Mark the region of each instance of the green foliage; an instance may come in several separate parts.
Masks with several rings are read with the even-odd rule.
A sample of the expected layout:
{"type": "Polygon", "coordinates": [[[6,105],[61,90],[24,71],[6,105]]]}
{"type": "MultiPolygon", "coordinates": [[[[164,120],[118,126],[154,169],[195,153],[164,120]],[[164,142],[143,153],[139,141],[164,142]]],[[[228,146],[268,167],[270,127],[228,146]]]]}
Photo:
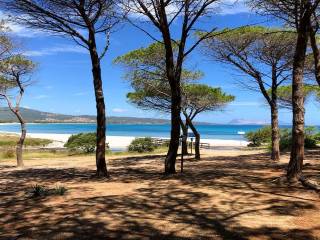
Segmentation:
{"type": "Polygon", "coordinates": [[[53,194],[56,195],[61,195],[59,196],[65,195],[65,194],[68,190],[66,187],[57,185],[53,190],[53,194]]]}
{"type": "MultiPolygon", "coordinates": [[[[289,44],[295,41],[296,37],[296,32],[289,29],[269,28],[262,26],[244,26],[234,29],[226,28],[212,33],[212,37],[209,37],[210,40],[215,39],[223,40],[228,41],[236,40],[242,44],[246,44],[250,42],[250,40],[254,40],[261,39],[262,37],[266,40],[270,41],[275,44],[277,41],[280,44],[288,43],[291,48],[292,44],[289,44]]],[[[200,37],[207,33],[197,32],[197,35],[200,37]]]]}
{"type": "MultiPolygon", "coordinates": [[[[253,147],[258,147],[264,144],[269,144],[269,148],[271,149],[271,140],[272,132],[271,127],[266,127],[259,129],[257,131],[247,132],[246,137],[250,143],[248,146],[253,147]]],[[[317,147],[317,143],[319,142],[317,136],[320,140],[320,136],[318,132],[317,134],[317,128],[315,127],[306,127],[305,130],[305,148],[313,148],[317,147]]],[[[280,129],[280,141],[279,143],[280,147],[280,151],[283,151],[288,150],[291,148],[292,140],[292,135],[290,129],[280,129]]]]}
{"type": "MultiPolygon", "coordinates": [[[[317,134],[317,129],[314,127],[306,127],[305,130],[305,138],[304,142],[305,148],[309,149],[316,148],[318,142],[317,137],[319,134],[318,132],[317,134]]],[[[283,151],[290,150],[292,143],[292,135],[290,130],[288,129],[285,129],[281,130],[280,146],[280,150],[283,151]]]]}
{"type": "MultiPolygon", "coordinates": [[[[285,108],[292,108],[292,86],[290,85],[286,86],[279,86],[277,89],[277,94],[278,98],[279,106],[285,108]]],[[[319,93],[320,95],[320,90],[319,86],[311,85],[306,85],[304,86],[304,90],[305,102],[311,95],[315,95],[318,99],[319,93]]],[[[269,95],[271,95],[271,89],[269,89],[268,92],[269,95]]]]}
{"type": "Polygon", "coordinates": [[[246,133],[245,137],[246,137],[249,142],[250,142],[248,146],[253,147],[258,147],[262,145],[270,142],[271,140],[272,131],[270,126],[267,126],[262,128],[257,130],[258,131],[253,131],[246,133]]]}
{"type": "MultiPolygon", "coordinates": [[[[170,112],[171,106],[171,92],[166,72],[165,53],[164,45],[160,43],[153,43],[147,47],[138,49],[121,56],[114,60],[115,63],[123,65],[128,68],[126,78],[129,80],[134,91],[127,94],[127,99],[136,106],[143,109],[150,110],[148,109],[157,110],[163,112],[170,112]]],[[[199,71],[190,71],[186,69],[183,69],[181,79],[182,97],[183,99],[182,104],[183,110],[187,112],[190,111],[200,113],[200,112],[217,110],[222,108],[228,103],[234,100],[234,96],[225,94],[220,88],[216,88],[203,84],[193,84],[194,80],[198,80],[203,77],[203,73],[199,71]]],[[[176,51],[178,47],[174,44],[174,51],[176,51]]]]}
{"type": "Polygon", "coordinates": [[[38,197],[43,197],[51,195],[58,195],[63,196],[68,190],[66,187],[57,185],[52,189],[46,187],[42,185],[36,184],[32,186],[30,192],[31,197],[37,198],[38,197]]]}
{"type": "Polygon", "coordinates": [[[143,138],[137,138],[132,141],[128,148],[128,151],[131,152],[140,152],[138,153],[150,152],[154,151],[157,147],[150,137],[147,137],[143,138]]]}
{"type": "Polygon", "coordinates": [[[235,97],[227,94],[222,91],[221,88],[214,88],[208,85],[204,84],[184,84],[182,87],[183,96],[185,100],[183,103],[183,108],[188,109],[196,109],[198,112],[211,111],[217,110],[223,108],[227,104],[234,101],[235,97]]]}
{"type": "Polygon", "coordinates": [[[32,197],[39,197],[46,196],[48,195],[48,191],[46,187],[41,185],[36,184],[37,185],[33,185],[31,188],[31,192],[30,190],[31,196],[32,197]]]}
{"type": "MultiPolygon", "coordinates": [[[[80,151],[86,153],[92,153],[95,151],[96,147],[96,133],[81,133],[79,134],[73,135],[69,138],[67,142],[64,146],[65,147],[73,151],[80,151]]],[[[108,149],[109,147],[107,144],[106,148],[108,149]]]]}
{"type": "Polygon", "coordinates": [[[8,149],[6,150],[2,153],[2,157],[5,158],[14,158],[15,156],[15,151],[12,149],[8,149]]]}
{"type": "MultiPolygon", "coordinates": [[[[130,81],[133,87],[139,85],[143,84],[147,81],[158,81],[158,84],[166,84],[168,88],[169,86],[165,70],[166,68],[165,58],[166,60],[164,44],[157,42],[151,44],[145,48],[141,48],[134,50],[116,58],[113,62],[116,64],[122,65],[126,68],[127,72],[124,78],[130,81]]],[[[203,78],[203,73],[200,71],[191,71],[183,68],[181,75],[181,82],[187,82],[197,80],[203,78]]],[[[178,49],[178,45],[173,43],[173,49],[176,56],[178,49]]]]}
{"type": "Polygon", "coordinates": [[[288,129],[282,129],[280,135],[280,140],[279,144],[280,150],[281,151],[289,150],[291,148],[292,140],[291,131],[288,129]]]}
{"type": "Polygon", "coordinates": [[[4,60],[0,61],[0,91],[5,94],[11,89],[18,88],[26,86],[30,79],[29,78],[25,78],[25,75],[29,75],[34,69],[35,68],[35,64],[30,60],[26,58],[22,55],[17,54],[9,57],[4,60]]]}

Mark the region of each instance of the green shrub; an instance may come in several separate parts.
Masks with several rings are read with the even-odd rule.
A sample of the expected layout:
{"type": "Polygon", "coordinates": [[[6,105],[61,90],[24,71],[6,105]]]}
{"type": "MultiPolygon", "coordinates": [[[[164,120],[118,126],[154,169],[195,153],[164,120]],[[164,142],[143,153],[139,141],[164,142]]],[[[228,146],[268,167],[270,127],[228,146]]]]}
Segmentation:
{"type": "Polygon", "coordinates": [[[57,185],[53,190],[53,194],[56,195],[61,195],[59,196],[65,195],[65,193],[69,190],[63,186],[59,186],[57,185]]]}
{"type": "Polygon", "coordinates": [[[66,191],[67,193],[67,188],[66,188],[63,186],[58,186],[58,184],[55,188],[51,189],[44,186],[42,185],[36,184],[32,186],[30,191],[29,193],[31,197],[43,197],[55,195],[61,195],[59,196],[65,195],[66,191]]]}
{"type": "Polygon", "coordinates": [[[155,150],[156,148],[156,146],[150,137],[147,137],[143,138],[137,138],[132,141],[128,148],[129,151],[132,152],[137,152],[141,153],[146,152],[151,152],[155,150]]]}
{"type": "Polygon", "coordinates": [[[313,135],[313,137],[319,144],[320,140],[320,133],[317,133],[313,135]]]}
{"type": "Polygon", "coordinates": [[[291,135],[291,131],[288,130],[290,129],[282,129],[280,132],[280,140],[279,144],[280,150],[281,151],[287,150],[291,148],[292,140],[291,135]]]}
{"type": "MultiPolygon", "coordinates": [[[[64,146],[69,149],[73,151],[80,151],[86,153],[92,153],[95,151],[96,147],[96,133],[81,133],[79,134],[73,135],[69,138],[67,142],[64,146]]],[[[108,143],[107,145],[106,143],[106,148],[109,149],[108,143]]]]}
{"type": "Polygon", "coordinates": [[[48,195],[48,191],[44,186],[36,184],[37,185],[33,185],[31,188],[31,196],[34,197],[39,197],[48,195]]]}
{"type": "Polygon", "coordinates": [[[7,149],[9,150],[5,150],[2,154],[3,158],[14,158],[15,156],[15,150],[11,149],[7,149]]]}
{"type": "Polygon", "coordinates": [[[253,131],[246,133],[245,137],[246,137],[249,142],[250,142],[248,146],[253,147],[258,147],[262,145],[263,144],[269,143],[271,140],[271,135],[272,133],[270,125],[262,128],[257,130],[258,131],[253,131]]]}
{"type": "MultiPolygon", "coordinates": [[[[287,129],[283,129],[282,131],[281,129],[280,147],[280,151],[290,150],[292,143],[292,136],[291,131],[287,129]]],[[[305,129],[305,141],[304,139],[305,148],[310,148],[308,149],[316,148],[317,146],[317,141],[315,136],[319,134],[315,134],[315,130],[313,128],[309,127],[305,129]]]]}
{"type": "Polygon", "coordinates": [[[305,148],[310,148],[308,149],[316,148],[317,146],[317,140],[312,137],[313,136],[310,136],[306,137],[304,142],[305,144],[305,148]]]}

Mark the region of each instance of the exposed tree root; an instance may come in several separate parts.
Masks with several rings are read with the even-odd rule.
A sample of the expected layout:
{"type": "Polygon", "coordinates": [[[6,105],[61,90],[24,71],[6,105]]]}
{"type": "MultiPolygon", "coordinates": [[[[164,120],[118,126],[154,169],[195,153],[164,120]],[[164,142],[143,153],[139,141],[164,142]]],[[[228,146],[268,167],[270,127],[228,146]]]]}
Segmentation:
{"type": "Polygon", "coordinates": [[[318,182],[314,181],[308,179],[303,176],[301,176],[300,175],[299,180],[303,186],[309,189],[316,190],[314,191],[320,192],[320,186],[318,182]]]}
{"type": "Polygon", "coordinates": [[[300,184],[304,187],[308,189],[314,190],[318,192],[320,192],[320,184],[316,181],[310,180],[303,176],[300,176],[299,178],[292,180],[288,180],[286,176],[281,176],[271,181],[274,183],[281,186],[299,186],[300,184]]]}

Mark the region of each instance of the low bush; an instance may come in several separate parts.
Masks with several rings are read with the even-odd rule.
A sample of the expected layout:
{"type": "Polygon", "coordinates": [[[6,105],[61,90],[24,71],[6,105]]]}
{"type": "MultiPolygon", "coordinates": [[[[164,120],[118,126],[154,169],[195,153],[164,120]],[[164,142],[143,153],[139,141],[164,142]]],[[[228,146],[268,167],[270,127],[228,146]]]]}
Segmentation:
{"type": "Polygon", "coordinates": [[[35,198],[40,197],[44,197],[52,195],[61,195],[59,196],[65,195],[66,191],[67,193],[67,188],[66,188],[63,186],[58,186],[58,184],[55,188],[51,189],[44,186],[42,185],[36,184],[32,186],[30,191],[29,193],[31,197],[35,198]]]}
{"type": "Polygon", "coordinates": [[[15,150],[11,149],[9,149],[5,150],[2,154],[2,157],[5,158],[14,158],[15,156],[15,150]]]}
{"type": "MultiPolygon", "coordinates": [[[[291,131],[288,130],[290,129],[282,129],[280,133],[280,141],[279,143],[280,151],[284,151],[290,149],[291,147],[292,142],[291,135],[291,131]]],[[[270,148],[271,150],[271,145],[270,148]]]]}
{"type": "Polygon", "coordinates": [[[59,196],[66,195],[64,194],[68,191],[66,187],[62,186],[58,186],[58,184],[53,190],[54,195],[61,195],[59,196]]]}
{"type": "Polygon", "coordinates": [[[48,191],[44,186],[36,184],[35,186],[34,184],[31,188],[31,192],[30,190],[31,196],[32,197],[40,197],[48,195],[48,191]]]}
{"type": "Polygon", "coordinates": [[[154,143],[150,137],[146,137],[144,138],[137,138],[132,141],[128,148],[129,151],[132,152],[140,152],[138,153],[150,152],[154,151],[157,147],[154,143]]]}
{"type": "MultiPolygon", "coordinates": [[[[74,135],[73,135],[69,138],[67,142],[64,146],[69,149],[73,151],[80,151],[86,153],[93,153],[96,149],[96,133],[82,133],[74,135]]],[[[109,145],[107,144],[106,143],[106,147],[107,151],[109,149],[109,145]]]]}
{"type": "Polygon", "coordinates": [[[262,128],[257,130],[258,131],[253,131],[246,133],[245,137],[246,137],[249,142],[250,142],[248,146],[253,147],[258,147],[271,141],[271,127],[269,126],[267,126],[262,128]]]}
{"type": "MultiPolygon", "coordinates": [[[[248,147],[258,147],[264,144],[268,144],[269,145],[269,149],[271,149],[271,140],[272,132],[270,127],[266,127],[259,129],[256,131],[246,133],[246,137],[250,143],[249,143],[248,147]]],[[[317,129],[314,127],[306,127],[305,130],[305,148],[313,148],[317,147],[317,143],[320,142],[320,133],[317,133],[317,129]]],[[[290,150],[292,143],[292,135],[290,130],[288,129],[281,129],[280,132],[280,151],[290,150]]]]}
{"type": "MultiPolygon", "coordinates": [[[[280,147],[280,151],[283,151],[290,150],[292,143],[292,136],[291,131],[287,129],[283,129],[282,131],[281,129],[280,147]]],[[[315,137],[316,136],[314,130],[313,130],[310,128],[306,128],[305,131],[305,141],[304,139],[305,148],[309,149],[316,148],[318,142],[315,137]]]]}

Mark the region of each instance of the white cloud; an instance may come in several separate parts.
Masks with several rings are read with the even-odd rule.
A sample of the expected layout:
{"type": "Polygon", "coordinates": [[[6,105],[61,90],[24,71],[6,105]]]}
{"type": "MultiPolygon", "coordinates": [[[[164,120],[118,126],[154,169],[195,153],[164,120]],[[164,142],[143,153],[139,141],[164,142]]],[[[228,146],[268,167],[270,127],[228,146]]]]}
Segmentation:
{"type": "Polygon", "coordinates": [[[251,12],[250,8],[245,4],[244,0],[224,0],[218,8],[220,9],[219,15],[229,15],[241,13],[246,13],[251,12]]]}
{"type": "MultiPolygon", "coordinates": [[[[251,11],[249,7],[247,6],[246,5],[244,0],[223,0],[212,4],[211,8],[215,14],[216,13],[220,15],[229,15],[241,13],[246,13],[251,11]]],[[[132,6],[130,7],[134,10],[129,14],[134,18],[139,18],[144,19],[148,18],[143,14],[139,12],[141,11],[137,8],[132,6]]],[[[167,14],[169,17],[169,19],[174,16],[177,11],[179,10],[177,6],[173,5],[169,5],[166,9],[167,14]]],[[[154,14],[153,8],[154,7],[150,6],[149,10],[154,14]]]]}
{"type": "Polygon", "coordinates": [[[60,45],[53,47],[49,48],[45,48],[38,50],[32,50],[26,51],[22,54],[29,57],[38,57],[51,55],[55,55],[61,53],[70,53],[87,54],[88,52],[83,48],[79,46],[69,45],[60,45]]]}
{"type": "Polygon", "coordinates": [[[119,108],[116,108],[112,109],[112,112],[118,113],[122,113],[128,111],[125,109],[119,108]]]}
{"type": "Polygon", "coordinates": [[[9,33],[19,37],[31,38],[38,37],[41,35],[46,36],[50,35],[50,33],[44,31],[28,28],[22,25],[14,23],[10,21],[9,20],[9,16],[1,11],[0,12],[0,21],[3,20],[5,21],[5,27],[9,29],[9,33]]]}
{"type": "Polygon", "coordinates": [[[42,94],[44,95],[39,95],[32,97],[35,99],[42,99],[49,98],[49,96],[47,95],[42,94]]]}
{"type": "Polygon", "coordinates": [[[34,29],[27,28],[21,25],[11,23],[7,23],[7,27],[10,29],[10,33],[14,35],[19,37],[30,38],[39,37],[40,35],[49,36],[50,34],[50,33],[34,29]]]}

